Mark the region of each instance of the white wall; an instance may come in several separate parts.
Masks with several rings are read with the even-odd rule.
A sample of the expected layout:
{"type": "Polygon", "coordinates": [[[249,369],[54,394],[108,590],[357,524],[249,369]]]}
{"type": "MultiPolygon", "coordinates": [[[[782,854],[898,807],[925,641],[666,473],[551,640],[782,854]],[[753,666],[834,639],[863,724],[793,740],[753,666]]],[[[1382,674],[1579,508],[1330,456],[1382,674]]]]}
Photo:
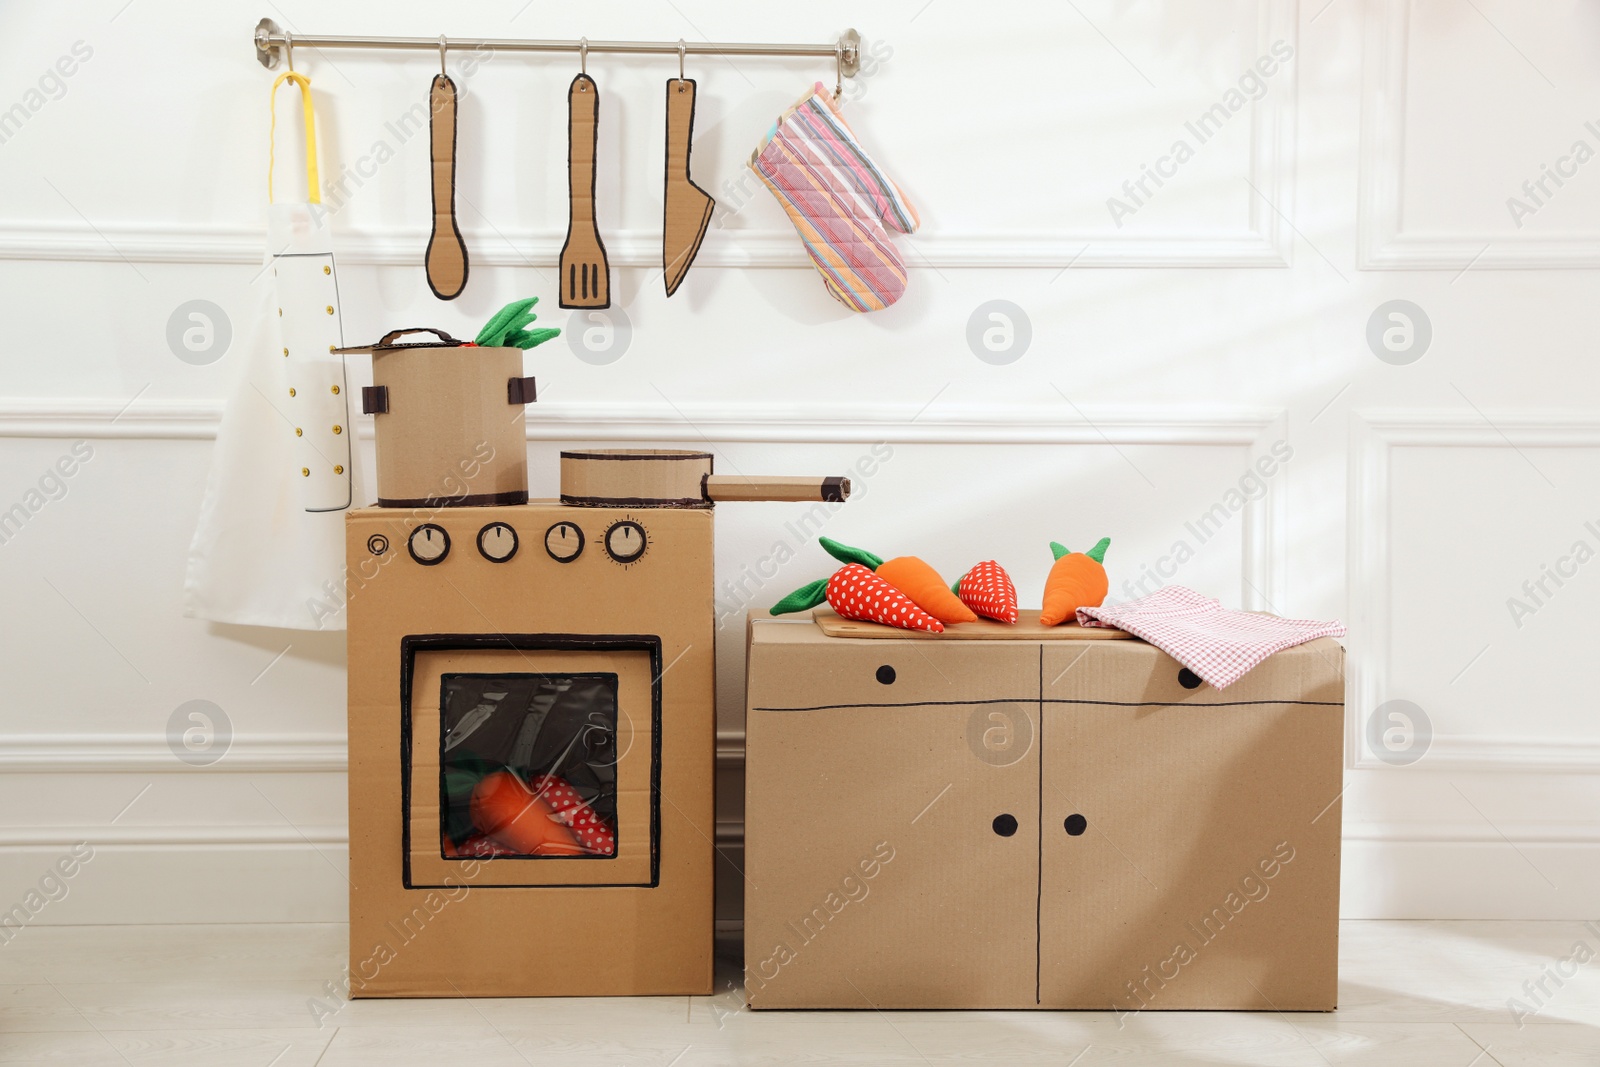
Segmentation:
{"type": "MultiPolygon", "coordinates": [[[[664,60],[592,57],[603,100],[599,213],[633,340],[620,361],[589,366],[560,341],[530,357],[542,398],[530,417],[535,491],[550,495],[561,441],[712,442],[725,469],[830,473],[884,441],[895,451],[827,531],[846,542],[923,554],[947,572],[997,556],[1037,598],[1052,538],[1076,545],[1109,534],[1114,586],[1158,564],[1263,451],[1285,440],[1294,458],[1173,578],[1239,605],[1352,623],[1344,903],[1349,916],[1579,916],[1600,890],[1600,723],[1587,692],[1600,565],[1582,568],[1518,626],[1505,603],[1581,539],[1600,549],[1595,458],[1600,432],[1590,354],[1600,161],[1584,165],[1517,226],[1505,201],[1580,140],[1600,149],[1599,14],[1578,2],[1279,0],[960,4],[957,0],[793,9],[737,3],[456,6],[106,0],[78,5],[9,3],[0,12],[0,107],[27,112],[0,144],[0,285],[5,313],[0,417],[0,510],[20,500],[81,440],[94,454],[0,551],[6,611],[0,731],[0,906],[20,898],[72,841],[91,841],[96,856],[36,922],[333,919],[344,914],[343,637],[209,625],[179,617],[179,583],[222,399],[238,361],[189,366],[167,348],[167,318],[185,300],[213,300],[246,332],[260,255],[269,74],[254,62],[249,32],[263,14],[303,33],[819,41],[855,24],[877,66],[852,86],[846,115],[922,210],[924,231],[899,243],[913,267],[910,293],[888,312],[856,317],[828,298],[774,201],[741,168],[767,124],[830,62],[691,59],[700,90],[694,174],[722,211],[680,295],[664,299],[658,275],[664,60]],[[1118,227],[1106,202],[1161,157],[1279,41],[1294,57],[1118,227]],[[180,764],[163,739],[173,709],[193,698],[216,702],[232,722],[232,751],[208,770],[180,764]],[[1436,736],[1419,763],[1388,766],[1363,741],[1367,717],[1391,698],[1420,705],[1436,736]],[[1380,362],[1365,340],[1369,316],[1389,299],[1413,300],[1431,320],[1432,347],[1409,366],[1380,362]],[[980,361],[966,341],[970,317],[996,298],[1021,307],[1032,342],[1007,366],[980,361]],[[38,80],[78,43],[92,51],[60,85],[38,80]]],[[[331,180],[386,140],[397,155],[346,195],[336,216],[346,337],[363,341],[401,324],[469,330],[509,298],[535,292],[560,326],[552,269],[564,229],[564,93],[575,63],[498,54],[463,78],[460,208],[474,269],[463,299],[441,306],[423,283],[428,184],[424,138],[399,142],[384,126],[423,98],[436,56],[296,50],[318,93],[323,172],[331,180]]],[[[742,629],[735,616],[825,572],[821,552],[807,545],[776,579],[734,595],[719,652],[726,849],[737,858],[742,629]]],[[[767,504],[719,508],[719,579],[736,584],[771,551],[793,509],[767,504]]]]}

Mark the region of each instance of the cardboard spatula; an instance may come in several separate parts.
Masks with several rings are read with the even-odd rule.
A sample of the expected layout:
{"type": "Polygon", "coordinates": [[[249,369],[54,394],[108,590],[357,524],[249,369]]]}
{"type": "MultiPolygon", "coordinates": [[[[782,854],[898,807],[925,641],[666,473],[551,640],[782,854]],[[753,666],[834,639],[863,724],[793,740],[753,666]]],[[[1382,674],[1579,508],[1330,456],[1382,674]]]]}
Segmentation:
{"type": "Polygon", "coordinates": [[[430,93],[433,227],[425,258],[427,278],[434,295],[443,300],[455,299],[463,291],[468,276],[468,254],[455,217],[455,166],[457,118],[457,97],[455,84],[447,75],[439,74],[433,80],[430,93]]]}
{"type": "Polygon", "coordinates": [[[569,228],[560,259],[560,306],[566,308],[609,308],[609,268],[604,247],[596,226],[594,210],[595,164],[597,133],[598,94],[594,80],[581,72],[569,87],[569,228]]]}
{"type": "Polygon", "coordinates": [[[667,80],[665,180],[663,242],[663,268],[666,293],[669,297],[675,293],[698,252],[712,218],[715,200],[689,178],[689,168],[696,93],[696,81],[680,78],[667,80]]]}

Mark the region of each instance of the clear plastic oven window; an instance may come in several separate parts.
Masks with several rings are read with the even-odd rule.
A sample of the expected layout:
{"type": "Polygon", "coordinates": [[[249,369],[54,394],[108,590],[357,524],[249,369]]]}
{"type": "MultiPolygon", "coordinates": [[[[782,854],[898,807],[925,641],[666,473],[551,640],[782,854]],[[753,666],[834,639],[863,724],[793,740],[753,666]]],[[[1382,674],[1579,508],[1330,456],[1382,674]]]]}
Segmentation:
{"type": "Polygon", "coordinates": [[[617,675],[604,673],[520,674],[445,674],[441,684],[441,774],[442,856],[492,859],[613,858],[617,855],[617,675]]]}

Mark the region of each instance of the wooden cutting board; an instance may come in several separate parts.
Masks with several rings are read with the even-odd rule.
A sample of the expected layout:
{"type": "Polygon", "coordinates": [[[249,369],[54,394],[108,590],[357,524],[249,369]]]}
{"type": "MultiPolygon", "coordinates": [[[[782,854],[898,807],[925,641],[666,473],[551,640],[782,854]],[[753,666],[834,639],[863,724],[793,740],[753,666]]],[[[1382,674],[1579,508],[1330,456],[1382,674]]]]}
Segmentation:
{"type": "Polygon", "coordinates": [[[1018,623],[1011,625],[981,618],[976,622],[947,625],[942,634],[908,630],[876,623],[845,619],[830,609],[820,608],[813,611],[813,618],[817,626],[829,637],[869,639],[987,640],[1050,641],[1136,639],[1130,634],[1120,630],[1084,627],[1072,622],[1048,627],[1039,625],[1039,610],[1020,610],[1018,623]]]}

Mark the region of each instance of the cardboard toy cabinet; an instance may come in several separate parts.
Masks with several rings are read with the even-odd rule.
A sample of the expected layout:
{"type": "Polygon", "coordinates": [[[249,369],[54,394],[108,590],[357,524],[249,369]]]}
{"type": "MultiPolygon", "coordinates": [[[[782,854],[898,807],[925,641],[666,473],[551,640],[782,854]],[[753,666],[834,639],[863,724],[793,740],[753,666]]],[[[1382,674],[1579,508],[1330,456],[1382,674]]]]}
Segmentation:
{"type": "Polygon", "coordinates": [[[746,989],[753,1008],[988,1008],[1332,1010],[1336,1005],[1344,650],[1329,638],[1277,653],[1224,692],[1215,691],[1152,645],[1132,639],[951,640],[831,638],[811,621],[753,620],[749,628],[746,847],[746,989]]]}

